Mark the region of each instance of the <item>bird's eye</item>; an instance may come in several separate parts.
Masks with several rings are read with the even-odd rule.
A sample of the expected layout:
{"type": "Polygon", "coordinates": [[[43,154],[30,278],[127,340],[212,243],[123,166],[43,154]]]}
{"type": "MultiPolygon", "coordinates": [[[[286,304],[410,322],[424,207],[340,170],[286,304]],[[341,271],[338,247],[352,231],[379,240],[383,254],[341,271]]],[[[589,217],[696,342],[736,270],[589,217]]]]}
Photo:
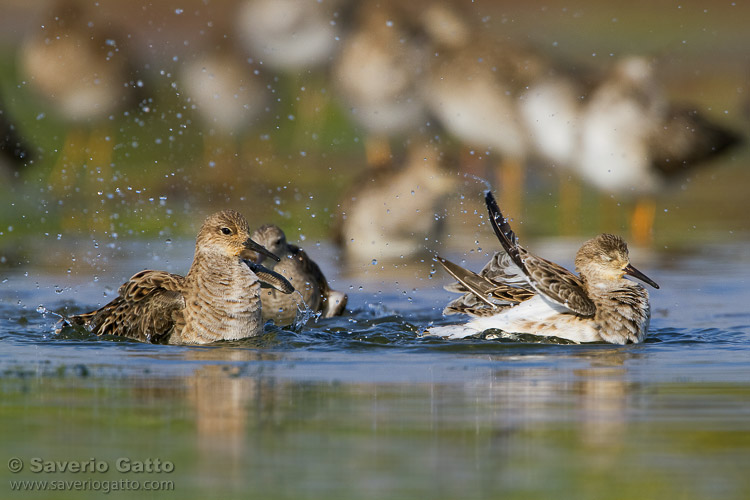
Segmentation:
{"type": "Polygon", "coordinates": [[[222,228],[221,229],[222,233],[226,235],[230,235],[232,234],[232,230],[230,228],[224,227],[222,228]]]}

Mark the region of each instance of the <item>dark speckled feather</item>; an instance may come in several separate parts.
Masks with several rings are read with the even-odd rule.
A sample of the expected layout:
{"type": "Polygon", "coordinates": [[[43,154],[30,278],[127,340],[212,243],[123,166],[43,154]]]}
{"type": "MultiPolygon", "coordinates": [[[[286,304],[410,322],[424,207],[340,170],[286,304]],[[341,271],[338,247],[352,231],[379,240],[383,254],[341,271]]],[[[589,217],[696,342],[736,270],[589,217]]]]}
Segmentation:
{"type": "Polygon", "coordinates": [[[185,306],[185,300],[181,291],[184,287],[185,278],[162,271],[145,270],[138,273],[120,287],[118,297],[97,311],[71,318],[75,324],[90,325],[92,333],[99,335],[113,335],[126,337],[145,342],[160,343],[167,341],[177,325],[180,323],[181,313],[185,306]]]}
{"type": "Polygon", "coordinates": [[[465,294],[447,305],[444,310],[445,314],[465,313],[480,316],[484,316],[496,314],[503,309],[511,307],[532,297],[534,292],[525,281],[512,285],[514,275],[507,272],[510,261],[507,254],[497,254],[484,268],[479,275],[463,268],[449,261],[438,257],[439,261],[448,272],[458,281],[457,285],[450,285],[445,288],[451,291],[465,294]]]}

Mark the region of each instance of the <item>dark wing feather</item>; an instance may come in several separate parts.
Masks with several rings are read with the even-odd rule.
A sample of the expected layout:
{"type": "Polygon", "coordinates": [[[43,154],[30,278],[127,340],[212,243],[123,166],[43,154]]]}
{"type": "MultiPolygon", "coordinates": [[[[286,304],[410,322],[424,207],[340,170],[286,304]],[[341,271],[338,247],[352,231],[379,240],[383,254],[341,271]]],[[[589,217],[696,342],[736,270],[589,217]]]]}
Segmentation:
{"type": "Polygon", "coordinates": [[[331,290],[323,273],[319,266],[308,256],[304,250],[297,246],[292,244],[287,244],[288,248],[293,258],[297,260],[302,264],[304,274],[311,277],[317,284],[324,299],[331,290]]]}
{"type": "Polygon", "coordinates": [[[138,273],[120,287],[118,297],[100,309],[91,313],[72,317],[71,323],[87,326],[95,335],[116,335],[147,342],[157,343],[166,342],[177,327],[182,327],[182,312],[185,306],[185,301],[181,291],[184,285],[184,277],[161,271],[146,270],[138,273]]]}
{"type": "Polygon", "coordinates": [[[693,166],[720,154],[742,142],[742,138],[735,132],[711,122],[695,110],[683,107],[672,107],[668,118],[658,132],[651,137],[650,146],[653,159],[653,163],[657,170],[666,176],[680,175],[693,166]]]}
{"type": "Polygon", "coordinates": [[[502,214],[491,192],[487,191],[485,199],[493,229],[503,247],[513,262],[527,276],[529,283],[537,291],[546,297],[578,314],[585,316],[594,316],[597,307],[588,296],[579,278],[568,270],[552,262],[529,253],[526,249],[517,244],[517,238],[502,214]]]}
{"type": "Polygon", "coordinates": [[[479,299],[484,302],[489,306],[494,308],[496,306],[487,296],[495,286],[492,282],[441,257],[437,256],[438,260],[446,271],[461,285],[462,291],[474,294],[479,299]]]}
{"type": "Polygon", "coordinates": [[[526,266],[529,282],[534,289],[549,299],[580,315],[587,316],[593,316],[597,310],[594,303],[588,296],[579,278],[573,273],[553,262],[538,257],[525,251],[524,259],[526,266]]]}
{"type": "Polygon", "coordinates": [[[532,297],[536,292],[527,288],[512,286],[498,281],[494,281],[488,277],[476,274],[438,256],[439,261],[450,275],[459,282],[455,285],[446,287],[449,291],[455,291],[465,294],[460,298],[455,300],[448,304],[444,311],[446,314],[455,313],[467,313],[479,316],[494,314],[503,309],[515,305],[532,297]]]}
{"type": "Polygon", "coordinates": [[[341,292],[337,292],[331,289],[328,282],[319,266],[308,256],[304,250],[297,246],[292,244],[287,244],[288,248],[293,258],[298,260],[302,264],[304,273],[317,283],[321,298],[321,306],[324,313],[325,317],[331,317],[343,314],[348,300],[348,296],[341,292]]]}
{"type": "Polygon", "coordinates": [[[516,265],[527,274],[520,252],[523,248],[518,246],[516,235],[512,230],[506,219],[501,212],[494,197],[490,191],[486,191],[485,200],[489,214],[490,222],[494,231],[505,251],[516,265]]]}

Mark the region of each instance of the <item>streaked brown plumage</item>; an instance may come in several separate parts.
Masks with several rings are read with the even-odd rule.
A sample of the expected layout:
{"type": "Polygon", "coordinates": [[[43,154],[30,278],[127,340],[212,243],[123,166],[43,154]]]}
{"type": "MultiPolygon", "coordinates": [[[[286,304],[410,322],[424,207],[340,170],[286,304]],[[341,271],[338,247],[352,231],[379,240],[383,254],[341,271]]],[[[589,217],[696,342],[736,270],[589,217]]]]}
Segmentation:
{"type": "MultiPolygon", "coordinates": [[[[307,307],[315,312],[320,311],[325,318],[341,315],[344,312],[348,297],[343,293],[332,290],[318,265],[298,246],[288,243],[282,229],[274,225],[264,225],[253,232],[252,239],[263,245],[282,260],[278,262],[266,262],[273,271],[287,278],[302,297],[307,307]]],[[[289,324],[295,319],[299,298],[294,294],[289,296],[271,288],[263,289],[261,293],[264,320],[272,319],[278,324],[289,324]]]]}
{"type": "Polygon", "coordinates": [[[232,210],[226,210],[212,215],[205,220],[198,234],[194,259],[188,274],[184,277],[163,271],[144,270],[136,274],[119,288],[119,296],[99,310],[69,318],[71,323],[85,326],[97,335],[115,335],[153,343],[187,344],[239,339],[259,335],[262,331],[260,288],[264,276],[289,294],[293,289],[284,278],[248,260],[258,252],[279,259],[251,239],[248,223],[242,215],[232,210]]]}
{"type": "Polygon", "coordinates": [[[478,275],[442,259],[441,263],[459,283],[447,289],[465,294],[450,303],[444,310],[445,314],[466,313],[476,318],[463,325],[451,325],[431,328],[427,334],[459,338],[494,329],[509,333],[525,333],[569,339],[578,342],[603,341],[618,344],[642,342],[646,336],[650,317],[649,293],[641,285],[622,278],[626,274],[634,276],[658,289],[658,285],[632,266],[629,261],[627,244],[617,235],[602,234],[584,243],[577,253],[575,263],[579,276],[552,262],[534,255],[518,244],[515,235],[499,209],[492,195],[489,191],[486,198],[491,224],[504,249],[504,253],[498,252],[478,275]]]}

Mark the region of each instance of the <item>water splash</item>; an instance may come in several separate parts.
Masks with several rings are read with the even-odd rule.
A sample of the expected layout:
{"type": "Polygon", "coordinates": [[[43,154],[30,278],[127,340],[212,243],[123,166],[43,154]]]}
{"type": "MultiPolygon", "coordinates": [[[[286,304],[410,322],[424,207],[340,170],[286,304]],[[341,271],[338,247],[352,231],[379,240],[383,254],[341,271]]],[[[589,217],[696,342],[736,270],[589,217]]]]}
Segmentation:
{"type": "Polygon", "coordinates": [[[44,305],[40,305],[36,307],[36,312],[42,315],[46,319],[48,315],[55,317],[56,319],[53,330],[55,334],[59,334],[64,328],[72,326],[72,323],[68,317],[60,313],[47,309],[44,305]]]}
{"type": "Polygon", "coordinates": [[[36,312],[40,314],[45,318],[49,315],[56,317],[60,321],[67,321],[68,318],[61,314],[47,309],[44,305],[40,305],[36,307],[36,312]]]}
{"type": "Polygon", "coordinates": [[[290,327],[293,330],[298,332],[314,317],[316,322],[321,313],[318,313],[307,306],[301,293],[296,289],[291,296],[297,295],[299,299],[296,303],[296,308],[295,317],[290,327]]]}
{"type": "Polygon", "coordinates": [[[483,185],[484,185],[485,189],[485,194],[493,189],[491,183],[487,180],[483,178],[470,173],[465,173],[464,172],[463,177],[468,179],[472,179],[478,182],[483,185]]]}

